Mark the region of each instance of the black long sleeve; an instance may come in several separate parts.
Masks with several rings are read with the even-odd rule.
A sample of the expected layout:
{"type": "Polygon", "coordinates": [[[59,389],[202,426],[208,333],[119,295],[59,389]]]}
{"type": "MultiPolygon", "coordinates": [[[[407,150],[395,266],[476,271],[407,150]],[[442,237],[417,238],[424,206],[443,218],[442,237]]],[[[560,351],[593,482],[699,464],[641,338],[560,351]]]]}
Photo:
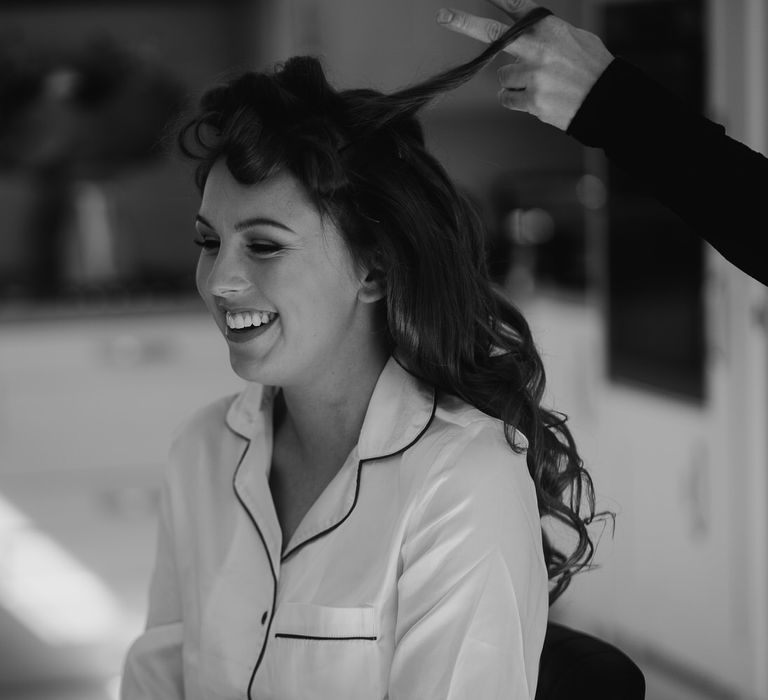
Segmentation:
{"type": "Polygon", "coordinates": [[[703,117],[627,61],[617,57],[598,79],[566,131],[587,146],[601,148],[614,163],[636,178],[667,207],[678,215],[734,265],[762,283],[768,285],[768,258],[761,254],[767,227],[764,221],[768,196],[768,159],[726,135],[724,127],[703,117]]]}

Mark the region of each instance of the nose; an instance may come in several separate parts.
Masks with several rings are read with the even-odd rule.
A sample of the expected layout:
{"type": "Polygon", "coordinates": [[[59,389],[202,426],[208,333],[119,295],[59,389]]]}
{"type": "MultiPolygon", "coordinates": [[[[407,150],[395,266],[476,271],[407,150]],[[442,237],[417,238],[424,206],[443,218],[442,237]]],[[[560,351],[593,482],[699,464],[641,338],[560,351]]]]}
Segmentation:
{"type": "Polygon", "coordinates": [[[205,286],[211,295],[221,297],[230,297],[242,294],[247,291],[253,284],[247,269],[247,263],[239,253],[235,246],[226,247],[222,245],[204,281],[205,286]]]}

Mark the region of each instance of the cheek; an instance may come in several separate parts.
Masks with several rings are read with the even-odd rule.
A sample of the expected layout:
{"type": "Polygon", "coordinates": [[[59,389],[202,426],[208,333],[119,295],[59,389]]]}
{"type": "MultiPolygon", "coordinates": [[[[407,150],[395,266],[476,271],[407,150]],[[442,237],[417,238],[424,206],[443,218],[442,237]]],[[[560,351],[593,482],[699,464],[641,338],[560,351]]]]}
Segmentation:
{"type": "Polygon", "coordinates": [[[333,344],[337,343],[340,338],[345,338],[353,325],[355,312],[354,295],[349,288],[341,285],[338,279],[336,285],[327,285],[324,289],[318,290],[314,310],[314,314],[311,323],[317,335],[325,338],[325,342],[333,344]]]}
{"type": "Polygon", "coordinates": [[[305,275],[305,295],[318,314],[322,314],[330,319],[344,316],[356,297],[353,285],[347,276],[346,271],[335,266],[326,264],[322,267],[318,266],[313,270],[311,275],[305,275]]]}
{"type": "Polygon", "coordinates": [[[290,299],[283,295],[283,319],[286,332],[290,335],[299,334],[310,342],[310,339],[325,344],[331,343],[336,335],[342,332],[350,313],[351,302],[349,293],[338,285],[338,280],[320,279],[316,278],[310,279],[305,275],[301,281],[296,280],[291,289],[290,299]]]}
{"type": "Polygon", "coordinates": [[[340,326],[345,326],[354,310],[357,291],[356,283],[349,269],[345,266],[346,260],[339,255],[335,258],[330,257],[325,250],[317,250],[309,254],[293,256],[282,264],[266,267],[260,276],[261,291],[277,308],[283,315],[285,331],[326,337],[338,331],[340,326]]]}

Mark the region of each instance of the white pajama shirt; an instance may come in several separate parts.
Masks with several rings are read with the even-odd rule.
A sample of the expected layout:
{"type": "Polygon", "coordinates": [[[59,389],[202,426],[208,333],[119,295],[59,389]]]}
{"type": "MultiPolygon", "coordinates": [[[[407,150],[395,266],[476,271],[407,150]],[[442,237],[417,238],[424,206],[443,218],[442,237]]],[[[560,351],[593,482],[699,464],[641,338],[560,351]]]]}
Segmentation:
{"type": "Polygon", "coordinates": [[[548,590],[537,501],[524,454],[513,453],[504,437],[503,424],[456,398],[441,394],[412,376],[390,357],[374,388],[357,445],[284,546],[268,482],[272,449],[272,410],[276,388],[253,384],[204,408],[185,423],[173,439],[161,502],[156,564],[151,583],[146,631],[132,644],[125,662],[122,700],[491,700],[533,699],[548,610],[548,590]]]}

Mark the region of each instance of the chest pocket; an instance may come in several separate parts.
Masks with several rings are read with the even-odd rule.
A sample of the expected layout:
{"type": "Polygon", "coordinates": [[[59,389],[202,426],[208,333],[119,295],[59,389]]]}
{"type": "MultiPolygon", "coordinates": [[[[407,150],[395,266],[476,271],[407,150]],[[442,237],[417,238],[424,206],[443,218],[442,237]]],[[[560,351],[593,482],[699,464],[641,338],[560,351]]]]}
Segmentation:
{"type": "Polygon", "coordinates": [[[334,607],[300,603],[282,603],[276,612],[268,646],[270,673],[277,697],[287,700],[341,700],[383,696],[381,684],[387,674],[380,666],[377,614],[374,607],[334,607]]]}
{"type": "Polygon", "coordinates": [[[375,610],[372,606],[350,608],[324,606],[301,603],[283,603],[278,609],[273,624],[276,638],[280,638],[349,641],[377,641],[377,630],[375,610]]]}

